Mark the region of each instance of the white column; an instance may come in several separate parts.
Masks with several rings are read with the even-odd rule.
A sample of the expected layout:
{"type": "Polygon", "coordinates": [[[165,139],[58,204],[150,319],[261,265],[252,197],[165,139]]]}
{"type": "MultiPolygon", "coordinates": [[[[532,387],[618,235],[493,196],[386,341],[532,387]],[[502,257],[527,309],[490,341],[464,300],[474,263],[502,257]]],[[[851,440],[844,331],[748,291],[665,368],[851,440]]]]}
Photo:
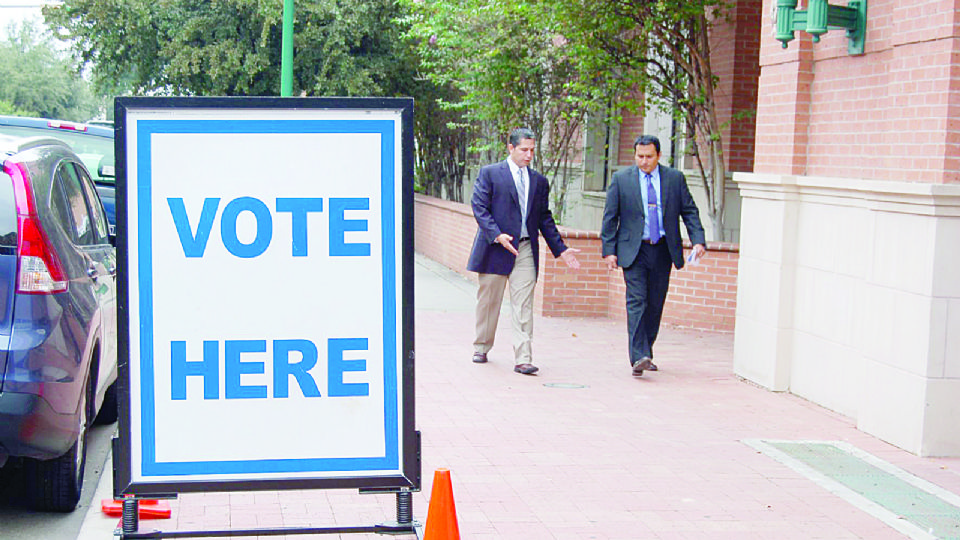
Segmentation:
{"type": "Polygon", "coordinates": [[[734,370],[740,376],[776,391],[789,391],[856,419],[859,428],[916,454],[960,456],[960,431],[955,428],[960,408],[960,186],[847,179],[737,173],[735,177],[743,199],[734,370]]]}

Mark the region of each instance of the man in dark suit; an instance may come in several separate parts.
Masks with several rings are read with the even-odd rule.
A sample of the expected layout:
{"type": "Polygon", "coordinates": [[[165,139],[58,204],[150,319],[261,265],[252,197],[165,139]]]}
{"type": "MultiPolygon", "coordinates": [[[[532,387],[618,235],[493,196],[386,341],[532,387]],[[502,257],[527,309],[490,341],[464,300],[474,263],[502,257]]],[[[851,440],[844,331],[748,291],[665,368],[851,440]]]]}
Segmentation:
{"type": "Polygon", "coordinates": [[[622,266],[626,289],[626,301],[630,362],[634,376],[641,376],[644,370],[659,371],[653,360],[653,346],[658,334],[663,307],[667,294],[672,265],[679,269],[685,265],[679,223],[681,216],[693,247],[692,256],[698,259],[705,254],[705,237],[697,207],[689,191],[684,175],[679,171],[659,164],[661,142],[654,136],[642,135],[635,140],[635,165],[615,173],[607,192],[601,230],[602,253],[611,271],[622,266]]]}
{"type": "Polygon", "coordinates": [[[487,353],[493,346],[504,290],[509,282],[513,329],[515,362],[514,371],[527,375],[535,374],[539,369],[532,364],[533,299],[539,264],[539,237],[541,233],[554,256],[562,258],[570,268],[580,268],[574,253],[579,251],[565,245],[549,210],[549,184],[546,178],[528,167],[534,156],[535,136],[531,129],[522,128],[512,131],[507,148],[510,156],[504,161],[483,167],[475,184],[471,203],[478,228],[467,269],[479,273],[479,283],[473,363],[487,363],[487,353]]]}

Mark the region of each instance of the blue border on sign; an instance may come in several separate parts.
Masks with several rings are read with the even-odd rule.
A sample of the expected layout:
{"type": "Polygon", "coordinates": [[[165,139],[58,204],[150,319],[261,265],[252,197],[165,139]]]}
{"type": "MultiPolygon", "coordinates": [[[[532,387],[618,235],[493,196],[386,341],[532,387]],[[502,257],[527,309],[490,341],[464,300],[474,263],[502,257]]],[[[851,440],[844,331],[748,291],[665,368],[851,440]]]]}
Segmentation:
{"type": "Polygon", "coordinates": [[[395,186],[395,129],[399,121],[387,120],[137,120],[136,140],[137,158],[138,243],[141,386],[141,429],[142,459],[141,473],[145,476],[166,476],[267,473],[389,471],[399,470],[399,457],[396,365],[398,360],[397,340],[395,218],[396,191],[395,186]],[[343,458],[274,459],[258,460],[175,462],[156,462],[156,454],[153,319],[152,167],[152,134],[289,134],[303,133],[352,134],[379,134],[381,142],[381,191],[383,314],[384,432],[385,446],[383,455],[343,458]]]}

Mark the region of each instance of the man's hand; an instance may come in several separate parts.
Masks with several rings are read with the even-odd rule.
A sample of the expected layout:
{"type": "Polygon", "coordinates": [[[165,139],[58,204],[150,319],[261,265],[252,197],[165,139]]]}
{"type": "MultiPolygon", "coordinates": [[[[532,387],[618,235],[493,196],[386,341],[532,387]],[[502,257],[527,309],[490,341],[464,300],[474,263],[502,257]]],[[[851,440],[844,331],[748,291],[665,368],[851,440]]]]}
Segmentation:
{"type": "Polygon", "coordinates": [[[502,233],[496,237],[495,241],[501,245],[511,253],[515,256],[517,256],[518,252],[516,248],[511,244],[513,237],[506,233],[502,233]]]}
{"type": "Polygon", "coordinates": [[[617,255],[609,255],[604,258],[607,263],[608,269],[613,270],[617,269],[617,255]]]}
{"type": "Polygon", "coordinates": [[[694,256],[697,261],[704,256],[706,252],[705,246],[701,244],[697,244],[693,246],[694,256]]]}
{"type": "Polygon", "coordinates": [[[578,260],[574,254],[581,251],[578,249],[572,248],[568,248],[560,254],[560,258],[567,264],[567,266],[573,269],[580,269],[580,264],[578,260]]]}

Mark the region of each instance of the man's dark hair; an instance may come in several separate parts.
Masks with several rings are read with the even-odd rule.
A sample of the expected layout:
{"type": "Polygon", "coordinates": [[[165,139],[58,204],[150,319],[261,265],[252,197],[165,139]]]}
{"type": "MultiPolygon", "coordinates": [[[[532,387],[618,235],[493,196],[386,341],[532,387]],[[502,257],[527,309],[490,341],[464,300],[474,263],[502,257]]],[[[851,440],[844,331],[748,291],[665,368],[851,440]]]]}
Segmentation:
{"type": "Polygon", "coordinates": [[[510,135],[508,140],[509,144],[515,147],[519,145],[521,140],[526,139],[536,139],[534,132],[528,128],[516,128],[510,135]]]}
{"type": "Polygon", "coordinates": [[[641,135],[635,140],[634,147],[635,151],[638,146],[642,145],[645,146],[653,144],[658,155],[660,153],[660,143],[659,139],[655,136],[651,135],[641,135]]]}

